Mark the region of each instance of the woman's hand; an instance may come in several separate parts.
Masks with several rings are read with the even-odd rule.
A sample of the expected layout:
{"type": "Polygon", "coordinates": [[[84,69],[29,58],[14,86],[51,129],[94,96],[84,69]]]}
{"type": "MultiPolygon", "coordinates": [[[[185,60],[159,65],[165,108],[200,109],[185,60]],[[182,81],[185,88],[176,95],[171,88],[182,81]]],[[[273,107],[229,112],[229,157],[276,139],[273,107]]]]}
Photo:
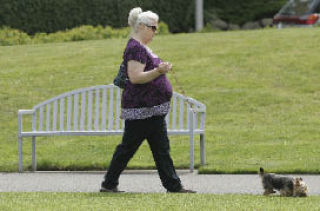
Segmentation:
{"type": "Polygon", "coordinates": [[[164,63],[160,63],[157,69],[160,74],[165,74],[170,71],[171,71],[172,67],[172,64],[168,62],[162,62],[164,63]]]}

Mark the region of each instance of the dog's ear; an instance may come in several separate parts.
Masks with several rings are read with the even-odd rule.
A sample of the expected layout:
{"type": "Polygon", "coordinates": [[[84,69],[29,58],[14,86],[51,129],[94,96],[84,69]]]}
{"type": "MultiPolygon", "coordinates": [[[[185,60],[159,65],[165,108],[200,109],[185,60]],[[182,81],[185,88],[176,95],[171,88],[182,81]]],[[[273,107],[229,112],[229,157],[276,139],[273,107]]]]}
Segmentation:
{"type": "Polygon", "coordinates": [[[303,181],[302,177],[300,177],[299,180],[302,181],[303,181]]]}

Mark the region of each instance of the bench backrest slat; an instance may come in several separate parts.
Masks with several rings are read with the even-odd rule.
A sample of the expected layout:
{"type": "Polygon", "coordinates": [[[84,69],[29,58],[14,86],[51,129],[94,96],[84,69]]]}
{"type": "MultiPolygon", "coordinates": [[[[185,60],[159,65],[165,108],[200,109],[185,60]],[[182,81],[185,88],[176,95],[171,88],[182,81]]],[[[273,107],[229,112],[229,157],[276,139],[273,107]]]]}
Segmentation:
{"type": "Polygon", "coordinates": [[[99,105],[100,105],[99,103],[100,97],[99,93],[99,89],[96,89],[95,92],[95,110],[94,125],[94,130],[97,131],[99,130],[99,105]]]}
{"type": "Polygon", "coordinates": [[[52,120],[53,120],[52,126],[52,130],[55,131],[56,131],[57,126],[57,122],[58,108],[58,100],[55,100],[53,104],[53,116],[52,120]]]}
{"type": "Polygon", "coordinates": [[[120,110],[121,104],[120,106],[121,102],[120,93],[120,89],[115,89],[117,90],[116,93],[116,110],[115,125],[115,130],[119,130],[120,128],[120,110]]]}
{"type": "Polygon", "coordinates": [[[166,116],[165,120],[166,120],[167,127],[169,128],[170,126],[170,111],[166,116]]]}
{"type": "Polygon", "coordinates": [[[60,131],[64,131],[64,118],[65,114],[64,116],[65,104],[65,100],[66,99],[62,98],[60,100],[60,131]]]}
{"type": "Polygon", "coordinates": [[[81,95],[81,108],[80,123],[80,131],[86,130],[85,129],[85,116],[86,112],[85,114],[86,108],[86,92],[82,92],[81,95]]]}
{"type": "Polygon", "coordinates": [[[198,115],[196,112],[194,115],[194,126],[192,126],[196,129],[200,128],[198,126],[198,115]]]}
{"type": "Polygon", "coordinates": [[[72,96],[68,96],[67,99],[68,100],[67,105],[67,131],[70,131],[71,130],[71,126],[72,110],[72,96]]]}
{"type": "Polygon", "coordinates": [[[36,131],[36,112],[33,112],[32,119],[32,131],[36,131]]]}
{"type": "Polygon", "coordinates": [[[88,108],[87,115],[88,113],[87,126],[87,130],[91,130],[92,122],[92,108],[93,98],[91,89],[88,93],[88,108]]]}
{"type": "Polygon", "coordinates": [[[78,129],[78,115],[79,111],[78,113],[79,99],[79,95],[77,94],[76,93],[73,97],[74,101],[73,102],[74,107],[73,114],[73,130],[77,131],[78,129]]]}
{"type": "Polygon", "coordinates": [[[39,129],[37,130],[42,131],[43,119],[43,107],[41,107],[39,113],[39,128],[38,126],[39,129]]]}
{"type": "Polygon", "coordinates": [[[102,105],[101,120],[101,130],[106,130],[106,121],[107,105],[107,89],[105,88],[103,89],[102,98],[102,105]]]}
{"type": "Polygon", "coordinates": [[[180,98],[179,100],[180,104],[179,115],[179,129],[183,129],[184,127],[184,103],[183,99],[180,98]]]}
{"type": "MultiPolygon", "coordinates": [[[[47,104],[46,109],[46,131],[50,131],[50,116],[51,108],[51,104],[47,104]]],[[[41,130],[39,125],[39,130],[41,131],[43,127],[42,123],[44,122],[42,120],[41,123],[41,130]]]]}
{"type": "Polygon", "coordinates": [[[109,102],[109,106],[108,121],[108,130],[112,130],[113,128],[113,105],[114,101],[113,98],[114,94],[114,90],[112,86],[109,90],[110,91],[109,96],[110,97],[109,102]]]}
{"type": "MultiPolygon", "coordinates": [[[[186,125],[187,129],[190,129],[190,116],[187,112],[187,127],[186,125]]],[[[187,104],[187,111],[190,111],[191,108],[189,104],[187,104]]]]}
{"type": "Polygon", "coordinates": [[[176,95],[173,95],[172,106],[172,125],[171,127],[172,129],[176,129],[176,120],[177,104],[177,99],[176,95]]]}
{"type": "Polygon", "coordinates": [[[204,128],[205,126],[205,113],[201,113],[200,116],[201,116],[200,119],[200,129],[202,130],[206,129],[204,128]]]}

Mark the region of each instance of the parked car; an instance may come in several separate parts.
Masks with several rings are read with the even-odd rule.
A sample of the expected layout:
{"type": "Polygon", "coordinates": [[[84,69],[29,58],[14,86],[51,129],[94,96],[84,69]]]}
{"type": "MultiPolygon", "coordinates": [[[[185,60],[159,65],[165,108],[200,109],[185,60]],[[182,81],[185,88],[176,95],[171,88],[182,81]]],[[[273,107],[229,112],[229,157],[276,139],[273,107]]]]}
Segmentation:
{"type": "Polygon", "coordinates": [[[291,26],[304,26],[308,27],[309,26],[320,25],[320,0],[289,0],[274,17],[273,20],[273,24],[277,26],[277,28],[281,28],[291,26]]]}

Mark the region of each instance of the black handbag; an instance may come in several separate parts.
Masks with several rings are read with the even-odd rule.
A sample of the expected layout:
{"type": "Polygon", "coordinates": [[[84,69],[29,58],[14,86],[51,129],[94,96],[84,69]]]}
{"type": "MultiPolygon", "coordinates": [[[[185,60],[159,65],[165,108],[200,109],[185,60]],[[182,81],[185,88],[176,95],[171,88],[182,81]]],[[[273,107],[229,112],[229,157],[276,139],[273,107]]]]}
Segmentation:
{"type": "Polygon", "coordinates": [[[124,89],[128,80],[127,76],[126,75],[126,69],[124,63],[125,62],[122,62],[119,69],[118,73],[114,79],[113,83],[117,86],[123,89],[124,89]]]}

